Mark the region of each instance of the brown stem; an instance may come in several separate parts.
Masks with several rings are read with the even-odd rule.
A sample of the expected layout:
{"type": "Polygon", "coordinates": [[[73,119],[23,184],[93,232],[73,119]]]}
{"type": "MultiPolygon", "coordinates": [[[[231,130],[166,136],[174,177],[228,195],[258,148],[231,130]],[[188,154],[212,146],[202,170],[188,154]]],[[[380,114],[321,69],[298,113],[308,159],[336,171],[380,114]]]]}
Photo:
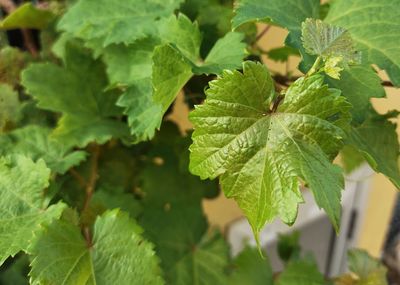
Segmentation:
{"type": "Polygon", "coordinates": [[[269,30],[271,26],[267,25],[256,38],[256,42],[260,40],[269,30]]]}
{"type": "Polygon", "coordinates": [[[100,146],[96,144],[97,145],[93,145],[93,149],[91,157],[91,170],[88,182],[87,181],[85,192],[86,190],[86,195],[84,203],[82,210],[82,212],[85,212],[88,208],[96,186],[96,183],[98,179],[98,161],[100,153],[100,146]]]}
{"type": "MultiPolygon", "coordinates": [[[[31,33],[28,29],[21,29],[22,37],[23,35],[24,44],[25,48],[31,53],[33,57],[37,57],[38,55],[38,51],[33,39],[31,33]]],[[[16,5],[13,2],[12,0],[0,0],[0,6],[8,13],[6,14],[10,14],[16,9],[16,5]]]]}
{"type": "Polygon", "coordinates": [[[79,184],[81,188],[86,188],[87,184],[87,183],[83,176],[82,176],[73,168],[72,167],[69,171],[72,176],[76,179],[79,184]]]}
{"type": "Polygon", "coordinates": [[[276,112],[278,108],[280,103],[281,103],[284,98],[284,95],[278,95],[278,96],[275,100],[272,107],[271,112],[271,113],[275,113],[276,112]]]}

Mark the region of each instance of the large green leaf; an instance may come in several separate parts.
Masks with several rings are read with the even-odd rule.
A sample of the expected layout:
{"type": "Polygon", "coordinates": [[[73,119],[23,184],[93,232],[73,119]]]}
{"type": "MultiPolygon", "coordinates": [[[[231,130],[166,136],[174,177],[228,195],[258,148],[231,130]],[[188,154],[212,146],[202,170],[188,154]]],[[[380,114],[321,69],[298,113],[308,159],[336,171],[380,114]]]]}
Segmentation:
{"type": "Polygon", "coordinates": [[[366,119],[370,105],[370,98],[382,98],[386,96],[386,94],[379,77],[372,67],[363,65],[355,65],[342,71],[340,80],[336,80],[332,78],[326,78],[329,85],[342,91],[342,95],[346,97],[353,106],[351,111],[354,122],[362,123],[366,119]]]}
{"type": "Polygon", "coordinates": [[[170,16],[183,0],[151,0],[147,1],[137,0],[116,1],[98,0],[80,0],[72,7],[68,11],[64,16],[59,23],[59,28],[72,34],[77,37],[87,40],[94,40],[98,44],[105,46],[115,43],[120,43],[129,44],[148,36],[157,34],[157,22],[161,18],[170,16]]]}
{"type": "Polygon", "coordinates": [[[396,187],[400,189],[400,172],[398,163],[399,151],[400,148],[396,131],[396,125],[388,120],[383,116],[373,115],[358,127],[353,127],[349,134],[348,141],[347,143],[359,150],[367,161],[375,171],[380,172],[387,176],[396,187]]]}
{"type": "Polygon", "coordinates": [[[31,160],[22,156],[16,156],[12,158],[0,158],[0,266],[8,256],[13,256],[22,250],[27,251],[32,241],[35,232],[40,230],[41,225],[47,223],[60,216],[64,206],[61,204],[53,205],[48,208],[44,198],[44,189],[49,186],[50,171],[42,159],[35,163],[31,160]]]}
{"type": "Polygon", "coordinates": [[[229,284],[234,285],[257,285],[261,284],[268,285],[273,285],[273,272],[270,264],[268,258],[263,258],[260,253],[256,248],[247,247],[233,260],[233,270],[232,274],[229,278],[229,284]]]}
{"type": "Polygon", "coordinates": [[[93,240],[90,245],[82,236],[78,226],[63,220],[55,222],[46,228],[38,239],[33,249],[34,256],[31,273],[32,284],[94,284],[162,284],[163,282],[160,276],[160,270],[158,266],[158,260],[152,248],[152,245],[141,237],[142,229],[125,213],[114,210],[105,213],[96,219],[94,226],[93,240]]]}
{"type": "Polygon", "coordinates": [[[64,174],[70,168],[79,164],[86,159],[86,153],[82,151],[73,151],[61,142],[50,137],[50,130],[44,127],[32,125],[23,128],[17,129],[12,132],[0,137],[0,152],[4,155],[12,153],[21,154],[31,158],[32,160],[36,161],[39,159],[43,159],[51,170],[61,174],[64,174]]]}
{"type": "Polygon", "coordinates": [[[320,272],[315,261],[306,259],[301,260],[296,260],[290,261],[284,270],[279,276],[277,281],[277,285],[323,285],[327,284],[323,276],[320,272]]]}
{"type": "Polygon", "coordinates": [[[349,1],[345,0],[338,0],[332,2],[329,12],[325,20],[328,22],[347,29],[356,43],[357,48],[362,52],[363,60],[371,64],[376,64],[381,68],[387,71],[390,78],[395,85],[400,85],[400,39],[397,32],[400,28],[400,11],[398,8],[398,1],[394,0],[381,0],[375,3],[371,3],[370,1],[360,0],[349,1]]]}
{"type": "Polygon", "coordinates": [[[22,75],[22,82],[28,93],[38,100],[38,107],[43,109],[61,113],[63,114],[54,133],[68,145],[77,145],[82,147],[93,141],[103,143],[113,137],[119,138],[128,136],[128,129],[124,123],[112,118],[121,115],[122,110],[115,105],[118,95],[114,92],[105,92],[104,88],[108,85],[107,80],[102,63],[92,59],[90,54],[75,45],[68,45],[66,57],[66,67],[61,67],[51,63],[43,63],[33,64],[24,71],[22,75]]]}
{"type": "Polygon", "coordinates": [[[0,22],[0,29],[20,29],[24,28],[31,29],[42,29],[46,27],[55,17],[53,13],[47,10],[41,9],[36,8],[32,3],[25,3],[17,8],[0,22]]]}
{"type": "Polygon", "coordinates": [[[343,179],[340,168],[331,164],[330,159],[334,157],[342,145],[342,139],[345,135],[342,129],[348,126],[350,105],[338,90],[329,89],[323,82],[323,77],[319,75],[299,79],[286,91],[284,102],[277,107],[274,84],[268,71],[263,65],[250,62],[245,62],[243,74],[237,71],[227,71],[218,80],[211,82],[204,105],[197,107],[190,117],[195,129],[192,138],[190,170],[202,178],[214,178],[221,176],[220,183],[227,197],[234,198],[245,213],[256,236],[266,223],[278,216],[286,223],[291,224],[295,221],[297,213],[297,204],[303,201],[300,191],[299,178],[308,184],[319,206],[325,209],[337,230],[339,226],[341,190],[343,186],[343,179]]]}

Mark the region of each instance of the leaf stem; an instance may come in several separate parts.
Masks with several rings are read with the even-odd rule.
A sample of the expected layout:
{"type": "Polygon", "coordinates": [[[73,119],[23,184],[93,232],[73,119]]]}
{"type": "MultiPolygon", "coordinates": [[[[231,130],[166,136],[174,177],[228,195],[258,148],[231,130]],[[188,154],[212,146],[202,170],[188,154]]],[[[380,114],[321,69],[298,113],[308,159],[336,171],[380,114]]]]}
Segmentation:
{"type": "Polygon", "coordinates": [[[98,162],[100,154],[100,146],[96,144],[93,147],[91,158],[91,169],[89,179],[86,185],[86,190],[85,188],[86,195],[84,203],[82,208],[82,212],[85,212],[88,208],[96,186],[96,183],[98,179],[98,162]]]}
{"type": "Polygon", "coordinates": [[[322,59],[319,55],[315,61],[313,65],[310,70],[309,70],[305,76],[307,77],[312,75],[317,72],[320,67],[320,66],[322,59]]]}

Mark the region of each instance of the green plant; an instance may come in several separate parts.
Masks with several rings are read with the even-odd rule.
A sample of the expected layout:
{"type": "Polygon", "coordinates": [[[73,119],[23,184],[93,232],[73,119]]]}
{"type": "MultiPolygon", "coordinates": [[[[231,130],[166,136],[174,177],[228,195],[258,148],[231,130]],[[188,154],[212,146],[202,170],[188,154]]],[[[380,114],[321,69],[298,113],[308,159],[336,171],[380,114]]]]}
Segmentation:
{"type": "MultiPolygon", "coordinates": [[[[216,181],[198,179],[217,179],[225,195],[236,200],[252,226],[256,240],[264,225],[278,217],[291,226],[296,220],[298,204],[303,202],[301,187],[306,185],[312,192],[318,205],[326,211],[336,231],[340,228],[340,202],[343,186],[343,169],[331,162],[341,151],[345,170],[350,171],[366,160],[373,169],[386,175],[396,186],[400,187],[400,176],[397,163],[399,146],[393,120],[398,114],[397,110],[383,115],[374,111],[369,99],[386,97],[383,85],[400,86],[400,7],[396,0],[336,0],[322,6],[319,0],[239,0],[235,8],[231,0],[76,0],[26,3],[16,8],[11,1],[0,0],[0,4],[8,14],[0,23],[1,30],[21,28],[26,51],[8,45],[6,34],[1,31],[0,70],[1,121],[0,154],[0,279],[6,284],[25,284],[28,271],[31,284],[312,284],[327,283],[312,260],[301,256],[295,237],[284,239],[278,248],[288,266],[280,275],[273,276],[267,260],[248,247],[233,261],[229,256],[228,245],[218,232],[210,231],[200,202],[218,196],[219,189],[216,181]],[[195,131],[185,136],[167,118],[179,92],[192,110],[190,117],[195,131]],[[257,43],[272,24],[283,27],[290,31],[284,47],[268,51],[263,50],[257,43]],[[290,70],[285,75],[272,72],[260,62],[265,55],[276,61],[287,61],[289,57],[301,55],[302,59],[299,69],[304,75],[296,78],[290,70]],[[372,64],[386,71],[391,81],[382,82],[372,64]],[[256,20],[266,22],[269,26],[257,36],[256,20]],[[39,46],[30,29],[39,29],[39,46]]],[[[364,252],[350,252],[351,274],[332,281],[338,284],[385,284],[385,269],[364,252]]]]}

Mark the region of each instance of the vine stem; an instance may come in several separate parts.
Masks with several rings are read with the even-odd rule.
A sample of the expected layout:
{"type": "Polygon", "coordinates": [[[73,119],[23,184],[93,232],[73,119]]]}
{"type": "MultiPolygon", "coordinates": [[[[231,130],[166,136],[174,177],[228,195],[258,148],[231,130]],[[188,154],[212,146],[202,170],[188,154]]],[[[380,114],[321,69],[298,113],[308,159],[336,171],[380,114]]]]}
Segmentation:
{"type": "Polygon", "coordinates": [[[258,42],[269,30],[271,26],[269,25],[267,25],[261,32],[259,35],[258,34],[255,41],[258,42]]]}
{"type": "MultiPolygon", "coordinates": [[[[31,34],[29,30],[25,29],[21,29],[22,37],[23,35],[24,44],[25,48],[30,52],[33,57],[37,57],[38,55],[38,51],[35,45],[31,34]]],[[[6,14],[11,14],[16,8],[16,6],[12,0],[0,0],[0,6],[8,13],[6,14]]]]}
{"type": "Polygon", "coordinates": [[[319,55],[315,61],[313,65],[309,71],[307,72],[306,77],[310,76],[318,71],[320,64],[322,60],[322,59],[319,55]]]}

